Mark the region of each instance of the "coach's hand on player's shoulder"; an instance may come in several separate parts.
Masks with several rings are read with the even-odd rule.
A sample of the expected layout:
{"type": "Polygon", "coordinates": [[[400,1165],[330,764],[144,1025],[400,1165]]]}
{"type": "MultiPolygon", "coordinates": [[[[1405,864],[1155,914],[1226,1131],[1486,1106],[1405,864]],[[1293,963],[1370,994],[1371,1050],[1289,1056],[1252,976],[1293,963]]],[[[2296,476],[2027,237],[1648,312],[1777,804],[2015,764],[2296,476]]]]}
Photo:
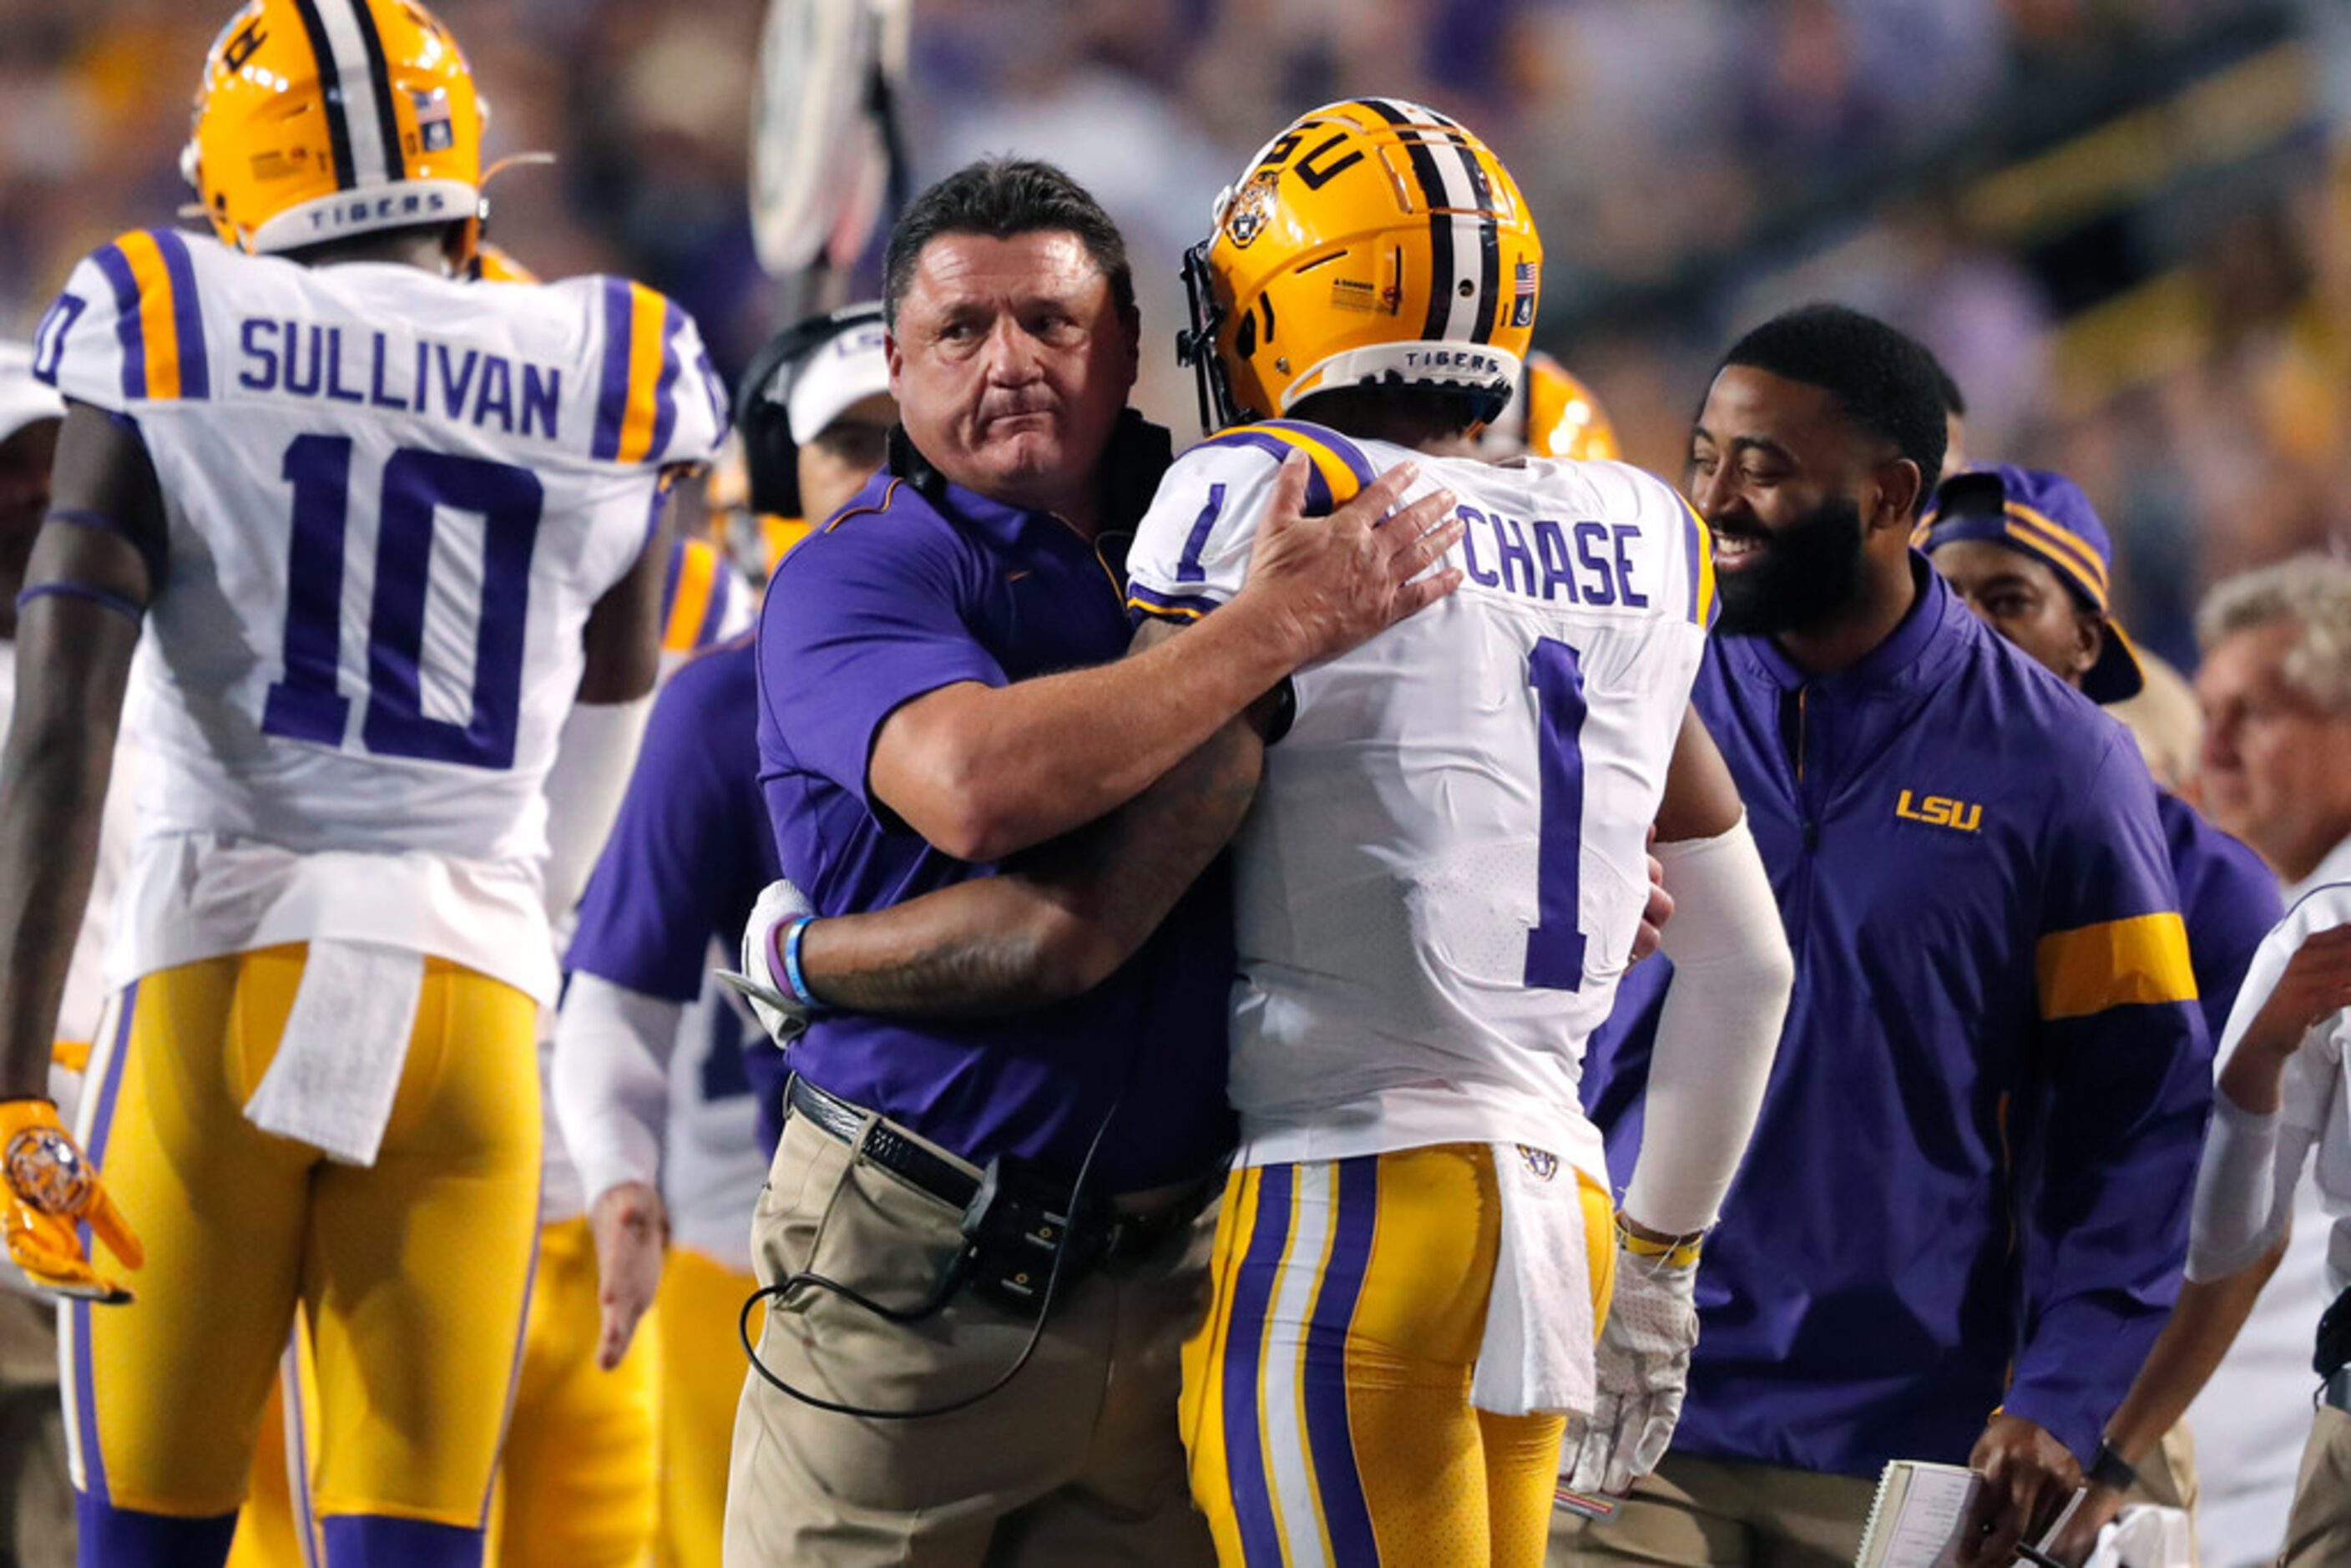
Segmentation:
{"type": "Polygon", "coordinates": [[[1270,508],[1257,534],[1248,579],[1228,612],[1263,613],[1300,667],[1336,657],[1453,591],[1463,579],[1458,568],[1435,569],[1462,532],[1451,492],[1440,491],[1399,507],[1401,498],[1419,470],[1406,462],[1381,476],[1326,517],[1308,517],[1304,509],[1309,461],[1296,453],[1284,461],[1275,481],[1270,508]]]}
{"type": "Polygon", "coordinates": [[[37,1291],[51,1295],[117,1305],[132,1300],[131,1291],[98,1270],[83,1245],[77,1227],[83,1223],[126,1268],[136,1270],[144,1263],[143,1246],[108,1194],[92,1162],[59,1122],[55,1103],[44,1097],[0,1099],[0,1216],[9,1256],[37,1291]]]}
{"type": "Polygon", "coordinates": [[[598,1258],[600,1324],[596,1364],[605,1372],[616,1368],[625,1354],[639,1322],[653,1304],[663,1270],[669,1232],[665,1207],[656,1189],[643,1182],[620,1182],[601,1194],[591,1207],[590,1223],[598,1258]]]}
{"type": "Polygon", "coordinates": [[[1970,1454],[1969,1466],[1985,1477],[1986,1482],[1970,1511],[1960,1559],[1963,1568],[2010,1568],[2019,1544],[2037,1542],[2081,1483],[2080,1466],[2069,1450],[2045,1429],[2024,1416],[1996,1413],[1970,1454]]]}

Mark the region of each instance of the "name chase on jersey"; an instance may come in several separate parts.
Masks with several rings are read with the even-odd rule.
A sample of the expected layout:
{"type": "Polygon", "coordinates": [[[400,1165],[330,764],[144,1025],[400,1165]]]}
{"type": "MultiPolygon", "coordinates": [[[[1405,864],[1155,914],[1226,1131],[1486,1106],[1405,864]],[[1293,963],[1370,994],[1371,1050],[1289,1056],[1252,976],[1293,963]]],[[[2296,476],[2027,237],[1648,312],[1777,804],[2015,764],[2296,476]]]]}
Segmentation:
{"type": "Polygon", "coordinates": [[[237,384],[246,390],[437,416],[504,434],[559,441],[563,377],[561,367],[510,359],[485,349],[419,338],[412,344],[395,344],[385,332],[290,319],[248,317],[239,322],[237,384]]]}
{"type": "Polygon", "coordinates": [[[1465,525],[1462,541],[1467,573],[1474,581],[1533,599],[1598,607],[1648,608],[1650,600],[1634,580],[1634,556],[1643,549],[1640,527],[1583,519],[1569,523],[1544,518],[1530,522],[1462,505],[1455,510],[1465,525]]]}

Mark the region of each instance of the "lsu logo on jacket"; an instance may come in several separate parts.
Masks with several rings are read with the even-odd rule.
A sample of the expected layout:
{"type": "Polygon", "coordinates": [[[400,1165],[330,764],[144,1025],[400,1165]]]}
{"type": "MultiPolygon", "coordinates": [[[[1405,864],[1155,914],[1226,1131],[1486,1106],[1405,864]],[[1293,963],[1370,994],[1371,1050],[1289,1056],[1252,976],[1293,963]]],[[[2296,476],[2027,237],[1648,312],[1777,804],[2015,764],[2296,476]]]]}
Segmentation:
{"type": "Polygon", "coordinates": [[[1900,791],[1896,808],[1896,815],[1903,819],[1968,832],[1978,831],[1983,811],[1980,804],[1971,804],[1938,795],[1927,795],[1914,803],[1913,792],[1907,789],[1900,791]]]}

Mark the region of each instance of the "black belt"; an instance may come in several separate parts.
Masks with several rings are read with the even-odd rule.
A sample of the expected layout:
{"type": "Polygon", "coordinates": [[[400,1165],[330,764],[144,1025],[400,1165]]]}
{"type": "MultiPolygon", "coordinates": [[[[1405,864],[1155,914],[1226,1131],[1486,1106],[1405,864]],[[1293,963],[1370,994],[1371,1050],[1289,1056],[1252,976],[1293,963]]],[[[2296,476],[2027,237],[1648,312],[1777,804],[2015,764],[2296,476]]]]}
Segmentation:
{"type": "Polygon", "coordinates": [[[2319,1403],[2351,1415],[2351,1365],[2346,1365],[2331,1375],[2323,1385],[2320,1393],[2319,1403]]]}
{"type": "MultiPolygon", "coordinates": [[[[866,1159],[953,1208],[967,1209],[979,1191],[980,1180],[918,1144],[883,1119],[794,1074],[785,1093],[788,1111],[855,1149],[866,1159]]],[[[1167,1205],[1144,1215],[1121,1214],[1111,1201],[1089,1197],[1079,1224],[1100,1240],[1102,1261],[1132,1261],[1152,1254],[1169,1236],[1186,1230],[1220,1188],[1223,1172],[1207,1172],[1167,1205]]]]}
{"type": "Polygon", "coordinates": [[[786,1096],[788,1111],[858,1150],[866,1159],[959,1211],[967,1207],[978,1191],[979,1179],[908,1138],[884,1120],[827,1092],[797,1074],[790,1079],[786,1096]]]}

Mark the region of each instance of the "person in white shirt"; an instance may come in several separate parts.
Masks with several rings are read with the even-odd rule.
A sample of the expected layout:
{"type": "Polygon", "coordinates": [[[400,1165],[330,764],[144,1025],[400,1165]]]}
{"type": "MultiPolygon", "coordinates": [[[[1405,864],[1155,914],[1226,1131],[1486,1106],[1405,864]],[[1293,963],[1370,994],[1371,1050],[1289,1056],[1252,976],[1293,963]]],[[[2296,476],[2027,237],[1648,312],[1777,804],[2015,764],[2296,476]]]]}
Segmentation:
{"type": "Polygon", "coordinates": [[[2343,1563],[2351,1552],[2351,1078],[2346,1078],[2346,1046],[2351,1034],[2351,882],[2328,882],[2301,899],[2259,950],[2223,1043],[2225,1058],[2197,1192],[2188,1269],[2191,1280],[2217,1280],[2255,1266],[2273,1253],[2288,1225],[2294,1189],[2312,1160],[2319,1201],[2330,1219],[2325,1277],[2337,1300],[2318,1335],[2312,1369],[2324,1382],[2299,1471],[2282,1562],[2289,1568],[2343,1563]]]}
{"type": "MultiPolygon", "coordinates": [[[[2318,1303],[2351,1288],[2351,1094],[2346,1089],[2344,1008],[2351,998],[2351,566],[2305,556],[2237,578],[2218,587],[2199,617],[2208,657],[2197,683],[2213,727],[2205,747],[2204,792],[2215,819],[2238,830],[2287,880],[2288,915],[2257,952],[2220,1048],[2220,1088],[2197,1196],[2188,1272],[2192,1280],[2241,1280],[2257,1291],[2297,1230],[2305,1253],[2323,1260],[2324,1291],[2278,1290],[2304,1281],[2281,1269],[2261,1299],[2279,1318],[2273,1340],[2291,1350],[2260,1392],[2253,1419],[2301,1421],[2318,1303]]],[[[2326,1379],[2304,1450],[2290,1511],[2272,1494],[2265,1522],[2285,1519],[2285,1563],[2342,1563],[2351,1547],[2351,1381],[2341,1345],[2321,1348],[2314,1372],[2326,1379]]],[[[2211,1558],[2231,1562],[2265,1543],[2220,1536],[2207,1521],[2211,1558]]],[[[2209,1388],[2191,1422],[2217,1405],[2209,1388]]],[[[2199,1436],[2208,1452],[2217,1447],[2209,1429],[2199,1436]]]]}

